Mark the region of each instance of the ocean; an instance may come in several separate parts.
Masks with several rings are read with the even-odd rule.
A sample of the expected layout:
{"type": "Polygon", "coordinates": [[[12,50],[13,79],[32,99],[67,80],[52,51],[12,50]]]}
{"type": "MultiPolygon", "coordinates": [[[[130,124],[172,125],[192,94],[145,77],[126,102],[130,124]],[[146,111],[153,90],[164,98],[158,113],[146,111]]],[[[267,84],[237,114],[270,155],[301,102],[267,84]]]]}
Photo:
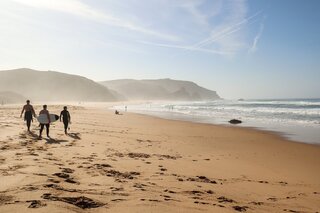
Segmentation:
{"type": "MultiPolygon", "coordinates": [[[[199,102],[151,102],[132,105],[128,106],[128,111],[156,116],[169,119],[184,120],[206,123],[232,125],[227,122],[231,119],[239,119],[244,122],[236,126],[251,127],[276,132],[289,139],[300,142],[320,144],[320,99],[282,99],[272,100],[222,100],[199,102]]],[[[113,107],[121,111],[124,110],[124,106],[120,105],[113,107]]]]}

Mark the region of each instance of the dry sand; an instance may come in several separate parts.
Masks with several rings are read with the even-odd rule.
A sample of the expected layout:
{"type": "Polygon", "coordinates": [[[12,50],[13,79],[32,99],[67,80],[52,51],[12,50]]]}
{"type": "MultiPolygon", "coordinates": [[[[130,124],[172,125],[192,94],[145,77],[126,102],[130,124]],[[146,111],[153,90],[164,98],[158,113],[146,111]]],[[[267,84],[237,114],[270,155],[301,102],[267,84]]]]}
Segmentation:
{"type": "MultiPolygon", "coordinates": [[[[73,121],[69,136],[63,135],[63,125],[57,121],[51,125],[51,139],[37,140],[38,131],[37,122],[32,125],[33,134],[27,134],[23,121],[19,117],[20,107],[0,107],[0,212],[144,212],[235,212],[239,211],[254,212],[320,212],[320,146],[291,142],[270,133],[243,128],[236,128],[168,120],[135,114],[126,113],[118,116],[107,110],[89,108],[73,107],[69,109],[73,121]]],[[[49,112],[59,114],[62,106],[49,106],[49,112]]],[[[41,109],[37,105],[36,112],[41,109]]]]}

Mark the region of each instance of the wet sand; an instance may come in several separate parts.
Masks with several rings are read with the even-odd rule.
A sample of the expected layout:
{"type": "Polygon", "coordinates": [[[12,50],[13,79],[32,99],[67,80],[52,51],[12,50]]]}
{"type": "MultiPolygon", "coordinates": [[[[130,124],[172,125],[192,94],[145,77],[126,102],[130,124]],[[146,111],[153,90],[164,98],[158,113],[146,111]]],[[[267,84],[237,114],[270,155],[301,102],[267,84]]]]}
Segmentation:
{"type": "MultiPolygon", "coordinates": [[[[27,133],[23,121],[19,116],[21,108],[1,106],[0,111],[0,212],[152,212],[303,212],[319,212],[320,206],[320,146],[292,142],[270,133],[249,129],[169,120],[128,113],[121,115],[115,115],[110,111],[88,107],[68,107],[73,121],[69,135],[64,135],[62,122],[53,123],[50,130],[51,140],[45,137],[38,141],[38,128],[36,122],[32,124],[32,133],[27,133]]],[[[63,106],[49,106],[49,112],[59,114],[63,106]]],[[[40,106],[36,106],[36,111],[40,111],[40,106]]]]}

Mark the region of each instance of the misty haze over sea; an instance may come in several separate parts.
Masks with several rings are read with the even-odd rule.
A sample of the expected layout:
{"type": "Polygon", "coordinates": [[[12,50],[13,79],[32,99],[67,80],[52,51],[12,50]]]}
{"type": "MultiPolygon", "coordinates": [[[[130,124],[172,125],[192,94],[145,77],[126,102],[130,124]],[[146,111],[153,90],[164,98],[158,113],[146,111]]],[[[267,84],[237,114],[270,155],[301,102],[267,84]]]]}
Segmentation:
{"type": "MultiPolygon", "coordinates": [[[[128,106],[129,111],[152,115],[164,118],[193,121],[198,122],[218,124],[228,124],[229,120],[235,118],[243,121],[243,123],[237,126],[254,127],[266,130],[278,132],[290,139],[308,143],[315,143],[320,144],[320,99],[270,99],[266,100],[221,100],[198,102],[152,102],[142,104],[132,105],[128,106]]],[[[124,106],[117,106],[113,108],[122,110],[124,106]]]]}

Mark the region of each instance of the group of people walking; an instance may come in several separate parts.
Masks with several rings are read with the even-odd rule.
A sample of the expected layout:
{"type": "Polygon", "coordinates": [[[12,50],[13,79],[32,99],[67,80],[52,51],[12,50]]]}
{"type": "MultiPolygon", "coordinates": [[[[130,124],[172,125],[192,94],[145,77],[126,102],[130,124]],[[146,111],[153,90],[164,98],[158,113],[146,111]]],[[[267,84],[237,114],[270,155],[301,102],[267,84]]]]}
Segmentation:
{"type": "MultiPolygon", "coordinates": [[[[33,107],[30,103],[30,100],[27,100],[26,103],[27,104],[23,106],[20,117],[22,117],[22,116],[24,112],[24,119],[26,122],[28,132],[32,132],[30,130],[31,122],[33,121],[33,117],[37,117],[37,116],[33,107]]],[[[43,109],[40,111],[39,116],[42,115],[42,114],[47,116],[48,122],[42,123],[40,121],[40,127],[39,138],[42,138],[42,134],[44,127],[46,127],[46,131],[47,137],[51,137],[49,135],[50,122],[51,124],[50,114],[47,108],[47,105],[43,105],[43,109]]],[[[65,134],[67,134],[68,127],[71,122],[71,117],[69,111],[67,110],[67,106],[64,106],[63,109],[60,114],[59,118],[60,122],[63,121],[65,134]]]]}

